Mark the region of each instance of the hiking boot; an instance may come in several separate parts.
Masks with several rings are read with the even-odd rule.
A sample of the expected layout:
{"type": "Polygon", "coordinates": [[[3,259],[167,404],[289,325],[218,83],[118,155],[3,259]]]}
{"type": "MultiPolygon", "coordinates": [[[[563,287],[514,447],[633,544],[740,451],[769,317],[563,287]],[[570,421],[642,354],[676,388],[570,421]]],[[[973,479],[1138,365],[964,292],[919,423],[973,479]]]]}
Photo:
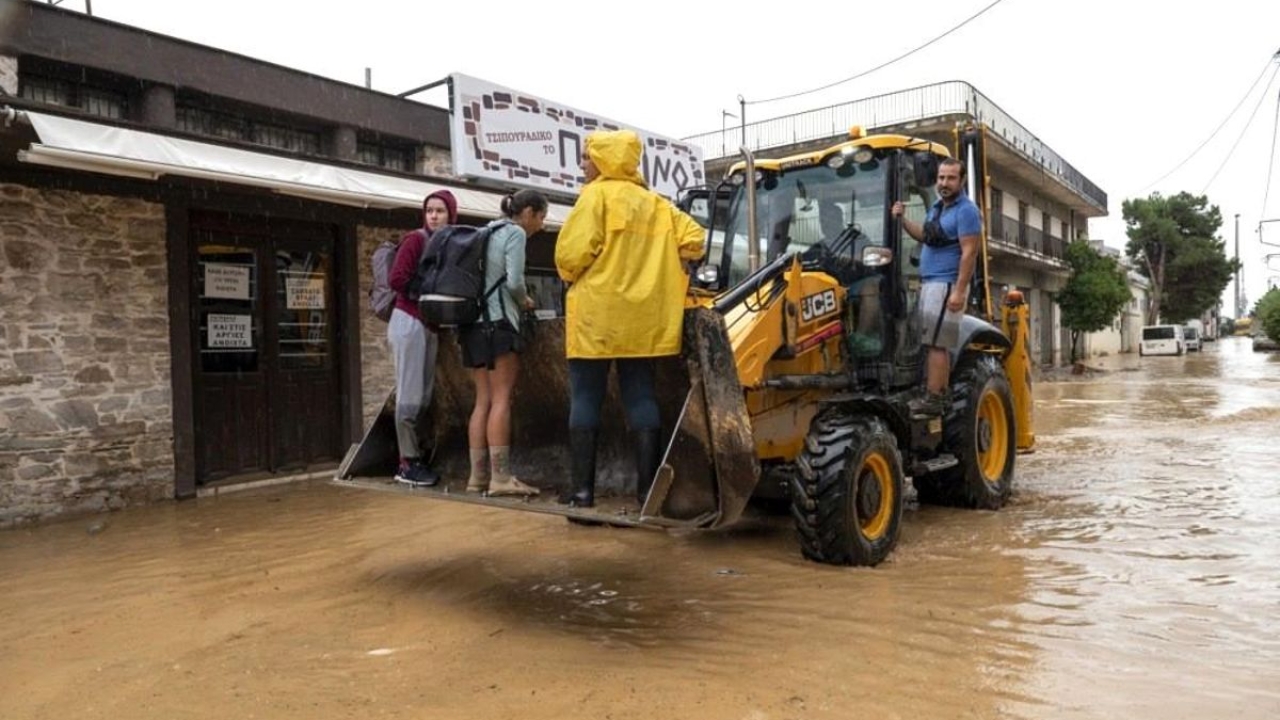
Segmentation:
{"type": "Polygon", "coordinates": [[[395,481],[415,487],[433,487],[439,483],[440,478],[439,474],[430,469],[423,461],[416,459],[406,459],[395,476],[395,481]]]}
{"type": "Polygon", "coordinates": [[[911,416],[916,419],[921,419],[944,416],[950,406],[950,400],[949,393],[936,394],[926,392],[925,394],[909,401],[908,406],[911,416]]]}

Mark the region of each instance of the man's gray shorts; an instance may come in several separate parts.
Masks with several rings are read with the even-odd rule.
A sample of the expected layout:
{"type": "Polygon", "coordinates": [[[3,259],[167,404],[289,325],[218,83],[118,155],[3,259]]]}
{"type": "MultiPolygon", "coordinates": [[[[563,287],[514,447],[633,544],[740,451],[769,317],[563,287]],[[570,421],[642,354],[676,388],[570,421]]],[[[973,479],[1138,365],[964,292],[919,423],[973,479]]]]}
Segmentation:
{"type": "Polygon", "coordinates": [[[963,313],[946,311],[946,304],[954,283],[942,282],[927,282],[922,285],[920,300],[920,307],[922,319],[922,343],[926,346],[950,349],[956,346],[959,340],[959,329],[963,313]]]}

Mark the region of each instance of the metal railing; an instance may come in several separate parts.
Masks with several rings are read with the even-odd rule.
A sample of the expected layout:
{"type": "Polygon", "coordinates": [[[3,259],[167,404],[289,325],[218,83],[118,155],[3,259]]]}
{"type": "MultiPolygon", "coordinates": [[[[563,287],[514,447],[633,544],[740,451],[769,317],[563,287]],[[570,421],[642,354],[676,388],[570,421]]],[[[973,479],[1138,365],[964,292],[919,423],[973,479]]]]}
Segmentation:
{"type": "Polygon", "coordinates": [[[843,137],[852,125],[861,125],[868,130],[950,115],[965,115],[984,124],[1027,158],[1103,208],[1107,207],[1107,194],[983,94],[965,81],[946,81],[793,114],[687,137],[683,140],[702,147],[705,161],[735,155],[742,144],[755,151],[822,139],[843,137]]]}

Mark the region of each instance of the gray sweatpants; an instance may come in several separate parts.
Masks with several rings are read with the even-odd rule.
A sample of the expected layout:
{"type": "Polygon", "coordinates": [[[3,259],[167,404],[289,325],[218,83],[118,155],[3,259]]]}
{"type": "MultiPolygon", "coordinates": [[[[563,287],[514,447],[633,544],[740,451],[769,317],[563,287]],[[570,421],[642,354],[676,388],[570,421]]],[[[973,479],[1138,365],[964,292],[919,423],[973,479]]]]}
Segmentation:
{"type": "Polygon", "coordinates": [[[396,374],[396,395],[395,424],[400,455],[405,458],[421,458],[424,453],[418,439],[419,416],[431,402],[438,347],[438,339],[435,333],[428,330],[422,322],[400,309],[395,309],[388,325],[387,337],[393,352],[396,374]]]}

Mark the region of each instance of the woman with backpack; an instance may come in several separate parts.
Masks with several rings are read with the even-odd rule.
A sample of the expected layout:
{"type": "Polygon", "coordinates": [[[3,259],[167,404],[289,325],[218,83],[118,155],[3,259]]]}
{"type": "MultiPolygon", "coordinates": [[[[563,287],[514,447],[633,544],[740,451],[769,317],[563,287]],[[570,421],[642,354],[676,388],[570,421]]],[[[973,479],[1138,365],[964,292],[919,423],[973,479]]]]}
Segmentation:
{"type": "Polygon", "coordinates": [[[542,229],[548,208],[547,198],[537,191],[525,189],[503,198],[501,208],[505,218],[493,221],[486,254],[484,288],[488,291],[486,320],[458,328],[463,366],[470,368],[475,389],[475,402],[468,426],[470,473],[466,488],[468,492],[487,493],[491,496],[534,496],[539,490],[516,479],[510,469],[511,399],[519,368],[519,354],[523,347],[519,324],[521,311],[535,307],[525,284],[526,239],[542,229]]]}
{"type": "Polygon", "coordinates": [[[418,433],[418,417],[429,406],[432,396],[439,338],[423,323],[416,297],[411,297],[408,291],[410,282],[417,272],[419,262],[429,236],[439,228],[457,222],[457,202],[449,190],[438,190],[428,195],[423,202],[423,228],[408,233],[400,242],[389,276],[389,286],[396,292],[395,303],[388,325],[388,339],[393,351],[396,375],[395,429],[401,462],[395,477],[396,481],[414,486],[430,487],[439,483],[439,475],[431,469],[424,457],[418,433]]]}

